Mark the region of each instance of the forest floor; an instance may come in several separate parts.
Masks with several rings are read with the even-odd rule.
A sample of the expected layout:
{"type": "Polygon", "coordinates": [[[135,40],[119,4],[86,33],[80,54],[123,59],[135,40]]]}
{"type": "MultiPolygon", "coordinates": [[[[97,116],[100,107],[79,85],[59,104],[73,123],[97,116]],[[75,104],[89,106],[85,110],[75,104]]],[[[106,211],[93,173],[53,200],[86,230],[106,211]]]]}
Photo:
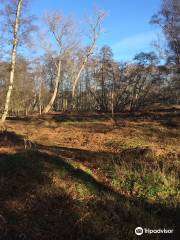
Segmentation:
{"type": "Polygon", "coordinates": [[[180,213],[179,200],[180,200],[179,191],[180,127],[180,111],[163,111],[161,112],[136,113],[130,114],[126,113],[118,114],[114,123],[105,115],[77,115],[51,114],[44,116],[33,116],[18,118],[10,118],[0,130],[0,239],[5,240],[56,240],[130,240],[138,239],[133,230],[138,226],[151,229],[174,229],[174,234],[144,234],[144,239],[178,239],[178,217],[180,213]]]}

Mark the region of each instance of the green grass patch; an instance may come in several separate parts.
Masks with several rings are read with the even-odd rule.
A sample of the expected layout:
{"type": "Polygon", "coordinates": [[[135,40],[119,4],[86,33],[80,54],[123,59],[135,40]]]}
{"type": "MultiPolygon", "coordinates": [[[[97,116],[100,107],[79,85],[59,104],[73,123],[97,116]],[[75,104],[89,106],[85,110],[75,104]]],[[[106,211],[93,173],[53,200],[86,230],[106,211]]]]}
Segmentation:
{"type": "Polygon", "coordinates": [[[116,173],[112,181],[112,186],[116,189],[124,193],[128,193],[132,196],[136,196],[150,200],[155,200],[159,202],[166,203],[168,202],[171,205],[177,205],[178,199],[178,195],[180,187],[176,171],[170,172],[164,172],[159,169],[154,170],[145,166],[137,168],[127,164],[116,167],[116,173]]]}
{"type": "Polygon", "coordinates": [[[142,138],[130,138],[132,139],[128,139],[114,140],[110,140],[105,143],[105,146],[111,148],[115,150],[124,150],[132,148],[143,147],[147,147],[148,145],[146,141],[142,138]]]}

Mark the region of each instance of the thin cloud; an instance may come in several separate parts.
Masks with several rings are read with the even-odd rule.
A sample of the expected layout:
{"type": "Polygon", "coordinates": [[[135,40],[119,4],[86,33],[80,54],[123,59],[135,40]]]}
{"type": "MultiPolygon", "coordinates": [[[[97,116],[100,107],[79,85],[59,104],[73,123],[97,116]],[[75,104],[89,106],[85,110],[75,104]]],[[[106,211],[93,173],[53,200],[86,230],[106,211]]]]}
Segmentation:
{"type": "Polygon", "coordinates": [[[128,59],[133,58],[135,54],[141,51],[150,51],[150,48],[152,51],[152,47],[151,44],[157,37],[157,32],[153,31],[149,31],[140,33],[134,35],[124,38],[112,45],[112,48],[116,58],[123,58],[121,57],[128,59]]]}

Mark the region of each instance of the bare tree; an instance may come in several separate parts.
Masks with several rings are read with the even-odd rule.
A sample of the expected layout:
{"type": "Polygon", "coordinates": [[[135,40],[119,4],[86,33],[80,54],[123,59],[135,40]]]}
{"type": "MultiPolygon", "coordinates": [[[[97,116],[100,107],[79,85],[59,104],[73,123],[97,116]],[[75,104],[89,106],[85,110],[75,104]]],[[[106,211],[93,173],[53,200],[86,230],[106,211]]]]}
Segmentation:
{"type": "Polygon", "coordinates": [[[72,91],[72,100],[74,106],[74,100],[76,88],[82,72],[84,69],[87,63],[89,58],[93,53],[96,47],[96,45],[98,38],[100,35],[102,31],[102,23],[105,17],[105,13],[102,11],[97,11],[96,13],[96,17],[95,21],[88,21],[89,23],[90,30],[90,34],[91,42],[89,47],[88,47],[79,69],[79,70],[76,75],[73,82],[72,91]]]}
{"type": "Polygon", "coordinates": [[[73,48],[75,44],[73,40],[73,35],[74,29],[73,31],[74,24],[72,20],[68,18],[65,18],[61,13],[55,12],[53,12],[49,14],[46,14],[45,19],[48,26],[49,30],[53,36],[58,46],[58,55],[54,61],[56,69],[56,76],[54,80],[54,90],[52,94],[51,98],[49,102],[42,112],[47,113],[48,113],[52,107],[56,98],[58,90],[59,83],[61,78],[61,68],[63,57],[73,48]]]}
{"type": "Polygon", "coordinates": [[[4,122],[6,118],[8,113],[9,105],[11,94],[13,88],[14,78],[15,67],[16,61],[16,51],[18,43],[18,33],[20,21],[20,17],[21,13],[22,5],[23,0],[20,0],[16,1],[13,7],[15,7],[15,11],[16,11],[15,17],[13,25],[13,42],[11,58],[11,67],[10,74],[9,85],[6,97],[4,112],[1,118],[1,121],[4,122]]]}
{"type": "Polygon", "coordinates": [[[9,105],[14,84],[15,72],[16,63],[17,47],[19,46],[30,45],[31,33],[37,30],[36,26],[31,23],[35,20],[34,16],[27,16],[26,13],[25,9],[27,6],[27,0],[7,0],[9,1],[4,1],[5,5],[3,11],[1,11],[2,22],[4,33],[7,37],[6,41],[11,42],[10,47],[12,47],[11,52],[10,72],[8,89],[7,92],[5,102],[4,110],[1,119],[2,122],[4,122],[7,116],[9,109],[9,105]]]}
{"type": "Polygon", "coordinates": [[[169,53],[168,62],[175,62],[176,64],[180,64],[180,1],[178,0],[162,0],[162,3],[160,11],[156,14],[152,16],[150,23],[159,25],[163,31],[167,40],[169,48],[169,53]]]}

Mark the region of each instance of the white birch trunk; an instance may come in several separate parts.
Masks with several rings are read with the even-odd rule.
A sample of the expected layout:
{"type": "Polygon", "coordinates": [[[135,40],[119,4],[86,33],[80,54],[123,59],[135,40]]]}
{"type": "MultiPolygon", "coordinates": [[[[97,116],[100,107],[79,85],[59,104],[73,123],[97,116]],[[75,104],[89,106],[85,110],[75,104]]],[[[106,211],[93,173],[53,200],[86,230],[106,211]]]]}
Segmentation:
{"type": "Polygon", "coordinates": [[[88,59],[93,52],[93,51],[95,47],[95,42],[94,42],[85,58],[79,70],[79,72],[78,72],[73,84],[72,93],[72,99],[74,100],[75,95],[75,91],[79,80],[82,72],[84,69],[87,63],[88,59]]]}
{"type": "Polygon", "coordinates": [[[60,79],[61,71],[61,60],[59,60],[57,74],[55,81],[55,84],[54,91],[50,100],[47,106],[44,108],[43,113],[48,113],[52,107],[56,98],[58,90],[59,83],[60,79]]]}
{"type": "Polygon", "coordinates": [[[10,100],[11,95],[14,83],[14,76],[16,61],[16,51],[18,43],[18,37],[17,37],[19,26],[19,22],[21,13],[22,5],[23,0],[19,0],[18,3],[16,13],[16,17],[14,26],[13,43],[11,58],[11,69],[10,74],[9,85],[6,97],[5,106],[3,114],[1,118],[1,122],[4,122],[6,119],[8,113],[10,100]]]}

